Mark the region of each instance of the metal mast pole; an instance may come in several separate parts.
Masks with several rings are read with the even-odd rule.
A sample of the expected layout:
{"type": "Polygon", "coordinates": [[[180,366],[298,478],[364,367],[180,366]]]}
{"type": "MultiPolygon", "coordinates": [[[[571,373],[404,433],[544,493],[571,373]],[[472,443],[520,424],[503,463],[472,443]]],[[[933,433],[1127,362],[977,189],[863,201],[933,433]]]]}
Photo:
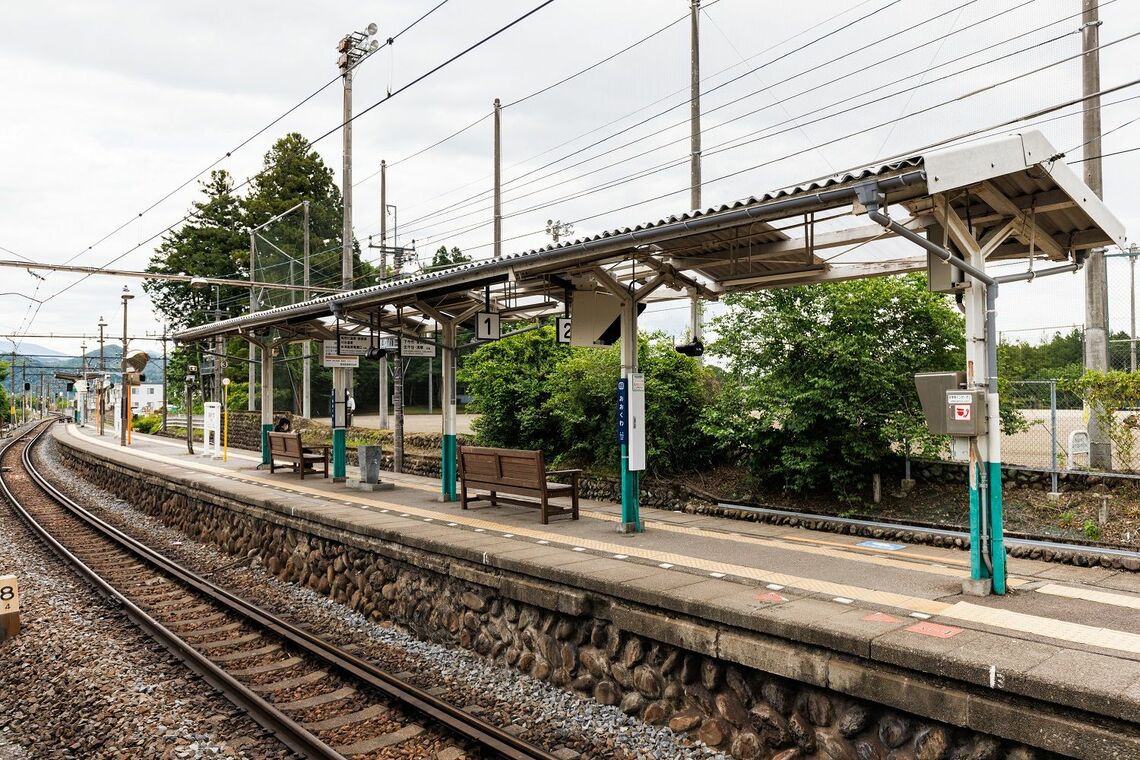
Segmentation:
{"type": "MultiPolygon", "coordinates": [[[[1108,314],[1106,265],[1103,249],[1091,250],[1085,264],[1086,301],[1084,358],[1086,370],[1108,371],[1108,314]]],[[[1099,0],[1083,0],[1082,51],[1082,95],[1089,96],[1100,91],[1099,30],[1099,0]]],[[[1084,155],[1089,158],[1084,161],[1084,181],[1098,197],[1103,197],[1101,125],[1101,104],[1098,96],[1090,98],[1083,116],[1084,155]]],[[[1096,415],[1092,414],[1089,419],[1090,455],[1090,468],[1108,470],[1111,466],[1111,444],[1102,430],[1096,415]]]]}
{"type": "Polygon", "coordinates": [[[16,398],[15,386],[16,364],[16,350],[12,351],[12,360],[10,368],[10,414],[11,418],[10,423],[13,428],[17,425],[16,408],[15,402],[16,398]]]}
{"type": "Polygon", "coordinates": [[[104,329],[106,324],[102,317],[100,317],[99,324],[100,336],[99,334],[100,357],[100,372],[98,384],[99,388],[99,397],[97,407],[99,436],[104,435],[105,408],[105,401],[106,387],[105,376],[104,329]]]}
{"type": "Polygon", "coordinates": [[[1136,329],[1136,286],[1135,282],[1136,268],[1136,260],[1137,256],[1136,252],[1130,252],[1130,371],[1135,372],[1137,368],[1136,329]]]}
{"type": "Polygon", "coordinates": [[[494,183],[493,216],[493,254],[496,259],[502,256],[502,222],[501,199],[501,102],[497,97],[494,101],[494,183]]]}
{"type": "Polygon", "coordinates": [[[167,433],[168,411],[168,377],[167,326],[164,322],[162,338],[163,352],[163,359],[162,416],[161,429],[163,433],[167,433]]]}
{"type": "MultiPolygon", "coordinates": [[[[386,160],[382,160],[380,166],[380,221],[381,259],[381,280],[385,281],[387,277],[386,267],[387,263],[387,242],[386,160]]],[[[388,380],[389,369],[387,353],[383,353],[379,360],[379,402],[378,406],[379,420],[379,428],[387,429],[389,425],[388,412],[388,401],[389,397],[388,380]]]]}
{"type": "MultiPolygon", "coordinates": [[[[249,342],[248,347],[247,400],[247,410],[252,412],[257,409],[255,392],[257,377],[256,361],[257,357],[256,348],[253,344],[249,342]]],[[[250,230],[250,262],[249,266],[251,285],[249,299],[249,313],[254,314],[257,309],[257,301],[255,289],[251,286],[255,278],[256,252],[256,231],[250,230]]]]}
{"type": "MultiPolygon", "coordinates": [[[[309,287],[310,283],[310,203],[306,199],[303,203],[303,220],[304,225],[303,236],[303,298],[307,301],[310,297],[309,287]]],[[[303,344],[302,416],[311,419],[311,341],[305,340],[303,344]]]]}
{"type": "Polygon", "coordinates": [[[125,361],[128,349],[128,299],[124,293],[123,302],[123,330],[122,353],[123,370],[120,386],[121,425],[120,432],[120,446],[127,446],[127,429],[130,415],[128,389],[128,381],[125,361]]]}
{"type": "MultiPolygon", "coordinates": [[[[692,0],[690,8],[691,49],[690,116],[691,144],[690,151],[690,207],[695,210],[702,207],[701,146],[700,70],[699,28],[700,0],[692,0]]],[[[690,302],[691,340],[700,342],[703,338],[703,317],[700,307],[699,294],[694,289],[690,302]]]]}

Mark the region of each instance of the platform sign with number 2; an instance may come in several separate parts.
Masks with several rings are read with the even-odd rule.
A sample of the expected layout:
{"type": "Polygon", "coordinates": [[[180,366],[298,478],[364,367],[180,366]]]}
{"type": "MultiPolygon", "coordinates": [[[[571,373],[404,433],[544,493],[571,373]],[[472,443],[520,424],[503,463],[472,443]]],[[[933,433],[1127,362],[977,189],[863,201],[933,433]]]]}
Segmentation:
{"type": "Polygon", "coordinates": [[[0,576],[0,615],[19,612],[20,608],[20,604],[18,582],[15,576],[11,575],[0,576]]]}

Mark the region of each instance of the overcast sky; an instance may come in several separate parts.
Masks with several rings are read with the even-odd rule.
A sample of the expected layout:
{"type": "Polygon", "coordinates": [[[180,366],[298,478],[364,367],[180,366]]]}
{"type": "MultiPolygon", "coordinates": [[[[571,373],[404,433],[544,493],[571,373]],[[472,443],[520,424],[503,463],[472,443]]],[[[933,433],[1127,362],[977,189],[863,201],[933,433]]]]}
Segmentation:
{"type": "MultiPolygon", "coordinates": [[[[291,0],[188,4],[86,1],[5,5],[0,30],[0,151],[0,257],[143,269],[157,242],[142,243],[181,218],[198,191],[193,184],[139,217],[140,213],[336,75],[336,42],[347,32],[377,22],[381,40],[401,29],[437,2],[314,3],[291,0]]],[[[547,217],[574,223],[575,237],[688,210],[688,2],[684,0],[557,0],[506,33],[355,121],[355,233],[362,241],[379,229],[379,160],[390,162],[388,202],[397,205],[401,245],[414,238],[421,253],[455,244],[478,258],[490,254],[491,120],[486,119],[436,149],[402,160],[488,114],[496,96],[503,101],[505,252],[544,245],[547,217]],[[514,104],[675,21],[652,39],[575,79],[514,104]]],[[[706,207],[880,159],[1080,96],[1080,62],[1055,63],[1079,53],[1080,0],[810,0],[801,3],[707,0],[701,17],[706,207]],[[1043,67],[1043,71],[969,97],[975,89],[1043,67]]],[[[120,325],[119,293],[125,283],[140,296],[132,304],[132,333],[162,331],[137,280],[49,273],[42,281],[20,269],[3,269],[0,320],[3,334],[93,333],[100,314],[120,325]],[[49,298],[41,308],[14,293],[49,298]]],[[[453,0],[361,66],[354,81],[357,113],[536,5],[538,0],[453,0]]],[[[1083,274],[1003,289],[1000,329],[1024,331],[1083,323],[1083,274]]],[[[341,90],[338,82],[218,165],[242,180],[256,172],[270,143],[290,130],[314,140],[341,122],[341,90]]],[[[1105,201],[1132,233],[1140,219],[1136,205],[1139,152],[1105,159],[1105,201]]],[[[1105,153],[1140,145],[1139,86],[1105,99],[1105,153]]],[[[1069,108],[1037,126],[1070,161],[1081,157],[1080,108],[1069,108]]],[[[1140,7],[1132,0],[1102,1],[1102,45],[1140,31],[1140,7]]],[[[1140,37],[1104,49],[1101,80],[1105,88],[1134,78],[1140,37]]],[[[1128,329],[1128,265],[1118,258],[1109,266],[1113,329],[1128,329]]],[[[341,137],[335,132],[315,146],[340,179],[341,137]]],[[[914,253],[897,242],[850,253],[852,261],[914,253]]],[[[647,317],[647,326],[682,330],[685,311],[676,309],[647,317]]],[[[79,341],[34,337],[27,340],[78,354],[79,341]]]]}

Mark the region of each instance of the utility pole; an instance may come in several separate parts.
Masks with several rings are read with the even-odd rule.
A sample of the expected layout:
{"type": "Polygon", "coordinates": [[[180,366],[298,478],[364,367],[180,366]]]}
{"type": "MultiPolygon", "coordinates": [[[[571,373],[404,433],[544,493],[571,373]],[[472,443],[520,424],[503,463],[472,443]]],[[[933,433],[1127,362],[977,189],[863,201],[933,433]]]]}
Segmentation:
{"type": "Polygon", "coordinates": [[[12,355],[12,360],[9,371],[10,373],[10,423],[13,428],[17,425],[16,409],[15,402],[16,398],[15,385],[16,363],[16,352],[14,348],[12,355]]]}
{"type": "Polygon", "coordinates": [[[1135,372],[1137,368],[1136,325],[1136,285],[1135,281],[1136,271],[1136,263],[1137,253],[1133,251],[1129,254],[1130,270],[1130,371],[1135,372]]]}
{"type": "MultiPolygon", "coordinates": [[[[303,203],[303,221],[304,225],[303,236],[303,297],[306,302],[310,297],[310,202],[306,199],[303,203]]],[[[311,418],[311,341],[307,340],[303,342],[302,417],[311,418]]]]}
{"type": "MultiPolygon", "coordinates": [[[[353,288],[352,166],[352,85],[353,71],[356,65],[379,46],[379,40],[368,40],[378,32],[376,24],[370,23],[364,32],[352,32],[344,36],[338,44],[338,66],[341,72],[343,85],[342,168],[343,223],[342,232],[342,290],[347,291],[353,288]]],[[[333,447],[332,454],[334,482],[343,482],[345,478],[346,435],[347,413],[337,414],[336,405],[341,402],[345,403],[347,412],[347,399],[353,384],[353,374],[351,369],[333,368],[333,408],[331,412],[333,423],[333,447]]]]}
{"type": "MultiPolygon", "coordinates": [[[[1084,267],[1086,294],[1084,361],[1086,370],[1108,371],[1108,311],[1106,262],[1103,248],[1090,251],[1084,267]]],[[[1083,95],[1090,96],[1100,91],[1099,31],[1099,0],[1083,0],[1082,33],[1082,83],[1083,95]]],[[[1100,96],[1090,97],[1083,118],[1084,155],[1091,158],[1084,161],[1084,181],[1099,198],[1103,196],[1101,125],[1100,96]]],[[[1111,469],[1112,461],[1111,445],[1095,414],[1089,416],[1090,469],[1111,469]]]]}
{"type": "MultiPolygon", "coordinates": [[[[380,207],[381,277],[382,281],[387,280],[387,211],[386,160],[382,160],[380,166],[380,207]]],[[[378,380],[379,394],[379,402],[378,409],[380,429],[387,429],[389,424],[388,413],[388,401],[389,397],[388,380],[389,369],[387,352],[383,352],[379,360],[379,376],[378,380]]]]}
{"type": "Polygon", "coordinates": [[[106,382],[105,373],[104,330],[108,325],[101,315],[98,323],[99,331],[100,371],[98,383],[99,396],[97,405],[98,421],[98,432],[100,436],[104,435],[105,407],[106,382]]]}
{"type": "MultiPolygon", "coordinates": [[[[690,205],[693,210],[702,208],[701,147],[700,69],[699,31],[700,0],[692,0],[690,8],[691,69],[690,126],[691,135],[690,158],[690,205]]],[[[694,288],[690,300],[691,341],[698,342],[703,341],[703,317],[700,305],[699,294],[694,288]]]]}
{"type": "Polygon", "coordinates": [[[502,183],[501,178],[501,102],[497,97],[494,101],[494,161],[493,236],[493,256],[499,259],[502,255],[502,225],[501,192],[502,183]]]}

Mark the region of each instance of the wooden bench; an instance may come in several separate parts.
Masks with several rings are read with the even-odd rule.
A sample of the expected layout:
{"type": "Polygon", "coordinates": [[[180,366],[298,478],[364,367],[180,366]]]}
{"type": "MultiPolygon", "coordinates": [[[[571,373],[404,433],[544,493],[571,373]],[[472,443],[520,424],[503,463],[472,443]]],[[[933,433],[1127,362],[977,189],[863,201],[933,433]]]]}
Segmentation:
{"type": "Polygon", "coordinates": [[[281,459],[292,463],[294,472],[299,472],[302,480],[307,470],[315,472],[311,467],[317,463],[323,462],[323,474],[325,478],[329,477],[329,447],[325,445],[306,445],[302,443],[300,432],[283,433],[270,431],[268,435],[270,451],[270,463],[271,473],[275,473],[276,465],[276,460],[281,459]]]}
{"type": "Polygon", "coordinates": [[[570,514],[575,521],[579,515],[579,498],[578,487],[581,470],[569,470],[545,471],[543,452],[479,447],[460,446],[458,453],[458,472],[461,483],[461,506],[465,511],[470,503],[485,500],[494,506],[500,503],[540,508],[542,524],[548,524],[550,515],[570,514]],[[549,498],[567,496],[572,500],[569,508],[549,505],[549,498]],[[548,482],[550,475],[570,476],[569,484],[548,482]],[[469,496],[468,488],[489,491],[487,496],[469,496]],[[498,495],[504,492],[538,499],[517,499],[498,495]]]}

